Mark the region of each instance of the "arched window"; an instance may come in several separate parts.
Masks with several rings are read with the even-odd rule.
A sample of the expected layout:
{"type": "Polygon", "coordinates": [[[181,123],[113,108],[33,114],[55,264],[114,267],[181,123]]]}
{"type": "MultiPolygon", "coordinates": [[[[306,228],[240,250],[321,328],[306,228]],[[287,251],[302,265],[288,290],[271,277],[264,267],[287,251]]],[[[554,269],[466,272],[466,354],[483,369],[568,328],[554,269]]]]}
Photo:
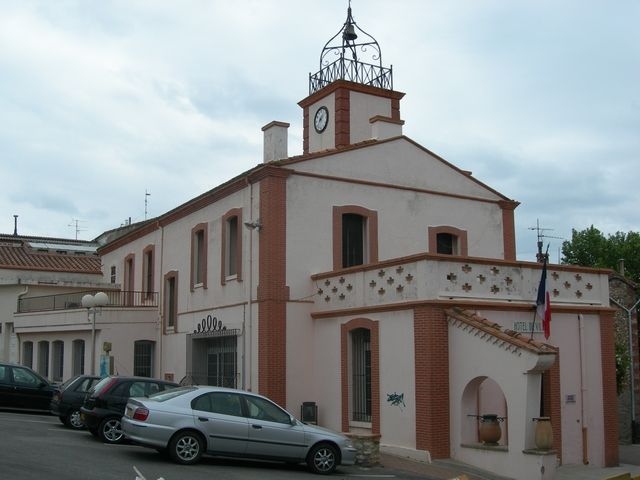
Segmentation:
{"type": "Polygon", "coordinates": [[[222,218],[221,247],[222,260],[221,284],[225,284],[229,280],[233,280],[242,281],[242,237],[240,229],[240,225],[242,225],[242,210],[239,208],[235,208],[226,213],[222,218]]]}
{"type": "Polygon", "coordinates": [[[49,374],[49,341],[39,341],[38,344],[38,363],[37,370],[39,374],[47,378],[48,378],[49,374]]]}
{"type": "Polygon", "coordinates": [[[59,340],[52,342],[52,380],[54,381],[61,382],[63,378],[64,368],[64,342],[59,340]]]}
{"type": "Polygon", "coordinates": [[[371,422],[371,401],[372,397],[371,390],[371,341],[370,330],[363,328],[357,328],[351,332],[351,360],[350,364],[351,388],[351,420],[359,422],[371,422]]]}
{"type": "Polygon", "coordinates": [[[368,430],[375,435],[380,434],[380,392],[379,369],[379,331],[378,322],[363,318],[358,318],[349,321],[341,326],[341,359],[342,369],[341,386],[343,402],[342,407],[342,431],[350,431],[354,429],[363,429],[368,430]]]}
{"type": "Polygon", "coordinates": [[[333,208],[333,237],[334,269],[344,268],[371,263],[378,261],[378,239],[377,212],[358,206],[341,206],[333,208]]]}
{"type": "Polygon", "coordinates": [[[467,237],[467,231],[448,226],[430,226],[428,229],[428,249],[429,253],[434,253],[459,256],[468,256],[467,237]]]}
{"type": "Polygon", "coordinates": [[[164,319],[165,333],[172,333],[177,331],[178,291],[178,271],[171,271],[166,274],[164,278],[164,319]]]}
{"type": "Polygon", "coordinates": [[[155,288],[154,284],[155,282],[154,274],[155,258],[155,245],[148,245],[143,251],[143,281],[142,290],[145,299],[152,299],[155,288]]]}
{"type": "Polygon", "coordinates": [[[206,223],[197,224],[192,230],[191,249],[191,259],[192,263],[191,276],[191,290],[193,291],[195,287],[207,287],[208,241],[208,227],[206,223]]]}

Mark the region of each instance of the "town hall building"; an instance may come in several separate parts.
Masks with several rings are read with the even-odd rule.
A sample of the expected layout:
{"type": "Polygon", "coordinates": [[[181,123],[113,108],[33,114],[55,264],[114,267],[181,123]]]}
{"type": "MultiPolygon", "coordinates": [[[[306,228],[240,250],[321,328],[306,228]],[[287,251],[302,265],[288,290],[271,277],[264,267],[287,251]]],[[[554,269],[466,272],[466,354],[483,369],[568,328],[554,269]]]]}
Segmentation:
{"type": "MultiPolygon", "coordinates": [[[[255,167],[153,219],[141,223],[102,243],[98,250],[102,266],[103,290],[110,301],[87,309],[76,303],[49,312],[18,311],[13,320],[20,355],[44,341],[84,341],[88,366],[122,374],[141,374],[188,383],[219,385],[257,391],[310,421],[351,435],[364,450],[382,450],[425,459],[452,458],[517,479],[551,479],[558,464],[616,465],[618,461],[613,311],[609,306],[608,271],[560,265],[546,265],[546,284],[553,312],[549,339],[544,336],[534,308],[544,265],[516,260],[515,211],[519,204],[403,134],[401,103],[404,94],[394,89],[392,70],[383,65],[379,43],[359,28],[349,7],[346,22],[322,50],[318,71],[309,76],[309,94],[299,102],[303,119],[303,154],[288,157],[288,123],[274,120],[263,127],[265,157],[255,167]],[[496,439],[481,437],[488,424],[500,428],[496,439]]],[[[71,376],[71,345],[63,368],[71,376]]],[[[38,365],[37,348],[31,362],[38,365]]]]}

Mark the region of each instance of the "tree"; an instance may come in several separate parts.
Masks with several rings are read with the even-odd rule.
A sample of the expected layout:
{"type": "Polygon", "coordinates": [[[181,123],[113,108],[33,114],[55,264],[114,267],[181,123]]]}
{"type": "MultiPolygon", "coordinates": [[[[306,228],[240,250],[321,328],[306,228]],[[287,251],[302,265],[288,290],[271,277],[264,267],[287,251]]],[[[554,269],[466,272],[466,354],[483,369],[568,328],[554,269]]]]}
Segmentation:
{"type": "Polygon", "coordinates": [[[562,263],[591,267],[617,269],[620,259],[624,260],[625,270],[625,276],[636,283],[640,283],[640,232],[617,232],[607,237],[593,225],[585,230],[579,231],[572,229],[572,240],[564,241],[562,247],[562,263]]]}

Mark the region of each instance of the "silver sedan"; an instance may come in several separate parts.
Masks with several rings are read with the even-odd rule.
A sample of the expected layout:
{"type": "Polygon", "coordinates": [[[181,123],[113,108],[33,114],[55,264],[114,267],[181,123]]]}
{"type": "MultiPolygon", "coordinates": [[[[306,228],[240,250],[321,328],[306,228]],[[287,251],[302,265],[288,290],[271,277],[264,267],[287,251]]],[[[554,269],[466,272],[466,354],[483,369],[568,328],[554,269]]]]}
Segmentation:
{"type": "Polygon", "coordinates": [[[302,423],[289,413],[267,398],[253,393],[220,387],[190,386],[159,393],[148,398],[130,398],[122,422],[122,429],[125,436],[133,442],[165,452],[176,462],[183,464],[195,464],[204,453],[220,456],[275,460],[296,463],[306,462],[311,471],[320,474],[331,474],[339,464],[351,465],[355,463],[356,450],[346,436],[323,428],[302,423]]]}

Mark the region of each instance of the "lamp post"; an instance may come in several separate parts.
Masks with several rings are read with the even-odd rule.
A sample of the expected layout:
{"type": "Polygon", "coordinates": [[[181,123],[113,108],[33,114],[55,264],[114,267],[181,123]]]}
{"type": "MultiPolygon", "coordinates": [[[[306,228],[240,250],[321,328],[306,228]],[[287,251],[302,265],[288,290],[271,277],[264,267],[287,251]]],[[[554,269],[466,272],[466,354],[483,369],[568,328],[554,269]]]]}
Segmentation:
{"type": "Polygon", "coordinates": [[[98,310],[101,310],[101,307],[106,305],[109,303],[109,299],[106,293],[102,292],[98,292],[94,295],[88,294],[83,296],[81,301],[83,307],[87,309],[88,317],[92,323],[91,338],[91,375],[95,375],[95,354],[96,350],[95,345],[96,323],[96,314],[98,310]]]}

